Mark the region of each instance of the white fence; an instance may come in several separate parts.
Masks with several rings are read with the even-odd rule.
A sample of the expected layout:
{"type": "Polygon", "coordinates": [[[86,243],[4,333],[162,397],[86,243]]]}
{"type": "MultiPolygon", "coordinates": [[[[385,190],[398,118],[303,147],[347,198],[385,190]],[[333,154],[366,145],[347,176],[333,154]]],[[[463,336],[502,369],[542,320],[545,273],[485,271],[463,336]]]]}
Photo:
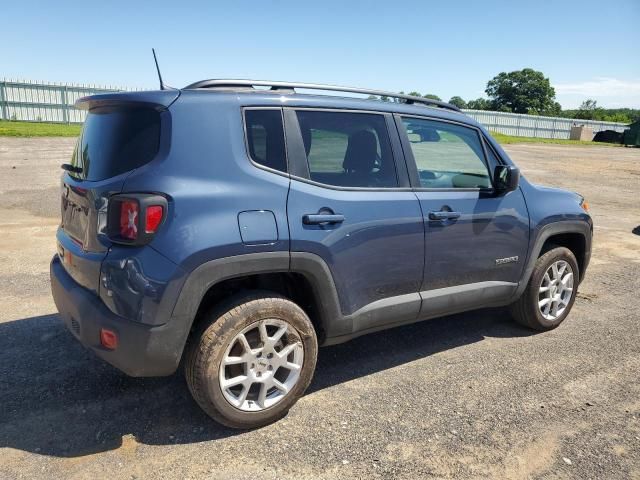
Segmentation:
{"type": "Polygon", "coordinates": [[[575,125],[588,127],[592,128],[594,133],[604,130],[614,130],[622,133],[628,126],[627,124],[599,121],[574,119],[498,112],[473,110],[463,110],[466,114],[472,117],[489,130],[508,135],[530,137],[564,139],[569,139],[571,127],[575,125]]]}
{"type": "Polygon", "coordinates": [[[117,87],[103,87],[84,85],[51,84],[23,81],[11,81],[5,80],[0,82],[0,120],[70,123],[83,123],[86,112],[73,107],[76,100],[84,96],[101,93],[125,90],[117,87]]]}
{"type": "MultiPolygon", "coordinates": [[[[0,120],[72,123],[82,123],[86,113],[73,107],[76,100],[81,97],[98,93],[131,90],[117,87],[103,87],[83,85],[49,84],[34,82],[0,80],[0,120]]],[[[464,110],[465,113],[475,119],[489,130],[509,135],[546,138],[568,139],[572,125],[583,125],[591,127],[594,133],[603,130],[624,131],[627,125],[619,123],[561,118],[475,110],[464,110]]]]}

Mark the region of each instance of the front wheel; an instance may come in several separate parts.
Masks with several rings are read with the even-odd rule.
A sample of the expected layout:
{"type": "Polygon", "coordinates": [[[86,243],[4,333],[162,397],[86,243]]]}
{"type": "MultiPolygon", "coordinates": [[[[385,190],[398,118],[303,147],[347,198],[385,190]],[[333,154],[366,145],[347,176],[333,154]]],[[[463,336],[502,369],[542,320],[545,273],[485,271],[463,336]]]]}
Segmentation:
{"type": "Polygon", "coordinates": [[[314,372],[317,355],[317,340],[312,323],[302,309],[290,300],[267,293],[242,297],[216,312],[211,313],[200,336],[194,340],[187,354],[186,365],[186,378],[191,393],[203,410],[218,422],[233,428],[255,428],[271,423],[283,417],[304,392],[310,383],[314,372]]]}
{"type": "Polygon", "coordinates": [[[538,258],[526,289],[521,296],[510,308],[511,313],[515,320],[527,327],[543,331],[550,330],[557,327],[568,315],[574,303],[577,291],[579,275],[578,265],[574,254],[568,249],[564,247],[556,247],[551,249],[538,258]]]}

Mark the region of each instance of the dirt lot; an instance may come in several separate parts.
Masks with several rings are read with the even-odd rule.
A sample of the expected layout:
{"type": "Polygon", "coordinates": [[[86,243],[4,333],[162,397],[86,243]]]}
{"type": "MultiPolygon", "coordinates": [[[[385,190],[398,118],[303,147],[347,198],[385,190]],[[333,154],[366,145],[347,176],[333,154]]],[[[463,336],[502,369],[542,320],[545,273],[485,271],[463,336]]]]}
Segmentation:
{"type": "Polygon", "coordinates": [[[181,375],[158,379],[130,379],[92,356],[67,333],[56,317],[48,286],[48,262],[54,250],[54,234],[57,222],[59,165],[70,157],[73,139],[0,139],[0,457],[0,478],[340,478],[640,478],[640,149],[535,145],[511,145],[507,149],[530,180],[575,190],[588,196],[597,228],[592,263],[569,321],[553,332],[535,335],[513,324],[504,312],[495,310],[468,313],[362,337],[350,343],[321,350],[317,373],[309,392],[282,422],[259,430],[241,433],[225,429],[209,421],[190,398],[181,375]]]}

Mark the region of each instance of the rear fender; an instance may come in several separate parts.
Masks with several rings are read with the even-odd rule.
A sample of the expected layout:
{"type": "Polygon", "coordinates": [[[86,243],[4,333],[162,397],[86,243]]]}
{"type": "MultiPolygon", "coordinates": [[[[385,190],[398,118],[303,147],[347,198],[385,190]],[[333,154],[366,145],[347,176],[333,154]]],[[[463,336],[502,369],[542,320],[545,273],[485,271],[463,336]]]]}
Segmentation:
{"type": "Polygon", "coordinates": [[[199,266],[191,272],[186,280],[173,310],[172,317],[189,318],[189,330],[195,318],[201,303],[208,290],[215,285],[226,280],[250,275],[285,272],[300,273],[307,279],[312,287],[318,310],[320,327],[327,337],[351,332],[352,325],[350,321],[346,321],[340,310],[338,297],[331,273],[322,259],[316,255],[302,252],[286,252],[268,252],[233,256],[209,261],[199,266]]]}

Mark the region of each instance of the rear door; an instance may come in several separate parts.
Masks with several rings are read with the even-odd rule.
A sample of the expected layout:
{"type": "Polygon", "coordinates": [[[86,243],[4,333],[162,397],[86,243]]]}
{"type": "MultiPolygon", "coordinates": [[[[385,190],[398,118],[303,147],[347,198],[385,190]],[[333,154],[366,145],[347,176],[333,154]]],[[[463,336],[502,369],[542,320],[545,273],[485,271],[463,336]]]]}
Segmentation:
{"type": "Polygon", "coordinates": [[[320,257],[330,269],[337,291],[343,316],[353,316],[350,320],[332,326],[333,330],[326,333],[330,337],[373,328],[385,324],[416,320],[420,306],[419,289],[423,276],[424,228],[419,204],[409,185],[405,166],[396,162],[398,157],[402,163],[401,150],[392,116],[368,112],[302,109],[285,109],[292,179],[288,201],[288,215],[292,252],[310,252],[320,257]]]}
{"type": "Polygon", "coordinates": [[[414,188],[421,204],[426,229],[425,242],[425,269],[421,288],[423,300],[422,315],[426,316],[483,306],[509,299],[515,289],[520,278],[527,251],[529,228],[528,212],[520,189],[504,194],[498,194],[493,190],[491,173],[499,161],[496,155],[482,139],[482,132],[478,129],[462,124],[434,119],[397,115],[396,119],[414,188]]]}

